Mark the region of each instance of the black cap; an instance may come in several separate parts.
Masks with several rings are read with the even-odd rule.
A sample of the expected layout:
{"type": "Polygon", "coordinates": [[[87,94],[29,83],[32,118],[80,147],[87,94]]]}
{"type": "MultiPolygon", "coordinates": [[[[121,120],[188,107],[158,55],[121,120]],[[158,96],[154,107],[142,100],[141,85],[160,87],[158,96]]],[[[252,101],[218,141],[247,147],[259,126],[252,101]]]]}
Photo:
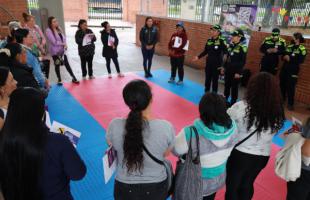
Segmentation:
{"type": "Polygon", "coordinates": [[[242,38],[244,38],[244,33],[241,29],[237,29],[230,34],[233,36],[238,36],[242,38]]]}
{"type": "Polygon", "coordinates": [[[280,34],[280,29],[278,28],[274,28],[272,31],[272,36],[279,36],[280,34]]]}
{"type": "Polygon", "coordinates": [[[220,32],[221,32],[221,28],[222,29],[220,25],[218,24],[214,25],[209,29],[214,30],[216,30],[220,32]]]}

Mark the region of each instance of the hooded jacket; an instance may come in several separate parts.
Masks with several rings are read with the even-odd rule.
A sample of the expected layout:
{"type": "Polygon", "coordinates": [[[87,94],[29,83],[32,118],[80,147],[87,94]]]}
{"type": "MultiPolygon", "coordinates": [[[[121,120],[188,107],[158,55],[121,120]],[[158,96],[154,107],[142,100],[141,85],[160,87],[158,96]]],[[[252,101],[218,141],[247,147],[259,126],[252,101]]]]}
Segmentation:
{"type": "MultiPolygon", "coordinates": [[[[233,120],[230,128],[226,128],[222,126],[215,124],[212,125],[212,128],[208,127],[199,119],[194,122],[193,126],[195,126],[198,132],[199,138],[200,157],[202,174],[203,184],[203,190],[204,196],[210,195],[216,192],[225,185],[226,173],[226,164],[229,157],[233,148],[238,141],[236,124],[233,120]]],[[[186,154],[188,151],[191,132],[191,125],[183,129],[176,138],[174,153],[179,156],[186,154]]],[[[194,155],[197,153],[196,145],[192,145],[194,155]]],[[[192,144],[196,144],[196,138],[193,133],[192,144]]]]}

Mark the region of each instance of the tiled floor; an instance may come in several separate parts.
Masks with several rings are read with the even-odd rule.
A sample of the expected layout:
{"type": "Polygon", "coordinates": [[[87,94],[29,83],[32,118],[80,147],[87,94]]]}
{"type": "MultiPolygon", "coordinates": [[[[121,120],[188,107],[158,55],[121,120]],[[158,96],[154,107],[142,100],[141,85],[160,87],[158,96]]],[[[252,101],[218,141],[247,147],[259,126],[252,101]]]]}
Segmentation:
{"type": "MultiPolygon", "coordinates": [[[[120,64],[122,72],[134,72],[143,70],[142,63],[142,58],[141,49],[135,45],[135,25],[122,22],[116,21],[114,22],[110,22],[112,26],[125,26],[126,28],[117,28],[116,31],[118,35],[120,41],[118,49],[119,59],[120,64]],[[132,26],[132,28],[128,28],[128,27],[132,26]]],[[[80,59],[78,55],[77,45],[75,42],[74,36],[77,29],[74,25],[77,25],[74,23],[66,23],[66,31],[68,46],[68,53],[69,61],[72,67],[74,72],[79,79],[81,79],[80,59]]],[[[107,75],[107,72],[105,64],[105,60],[101,54],[102,50],[102,46],[100,38],[100,34],[101,28],[95,27],[91,28],[95,34],[97,38],[96,45],[96,51],[93,63],[94,75],[99,76],[107,75]]],[[[205,83],[204,82],[204,71],[191,68],[186,66],[185,69],[185,76],[191,80],[195,81],[201,84],[205,83]]],[[[289,119],[292,115],[302,120],[306,119],[310,115],[310,111],[306,109],[308,105],[298,104],[297,103],[295,112],[287,112],[287,116],[289,119]]],[[[155,55],[153,61],[153,69],[163,69],[170,70],[170,65],[169,58],[165,56],[161,56],[155,55]]],[[[66,71],[64,67],[61,68],[62,76],[64,81],[70,81],[71,79],[69,75],[66,71]]],[[[56,81],[55,71],[53,66],[51,66],[51,79],[50,77],[52,83],[56,81]]],[[[240,88],[240,98],[243,98],[244,89],[240,88]]],[[[101,24],[97,21],[95,21],[90,23],[90,24],[98,26],[101,24]]],[[[223,86],[221,83],[218,91],[223,92],[223,86]]],[[[114,66],[112,63],[112,71],[116,72],[114,66]]]]}

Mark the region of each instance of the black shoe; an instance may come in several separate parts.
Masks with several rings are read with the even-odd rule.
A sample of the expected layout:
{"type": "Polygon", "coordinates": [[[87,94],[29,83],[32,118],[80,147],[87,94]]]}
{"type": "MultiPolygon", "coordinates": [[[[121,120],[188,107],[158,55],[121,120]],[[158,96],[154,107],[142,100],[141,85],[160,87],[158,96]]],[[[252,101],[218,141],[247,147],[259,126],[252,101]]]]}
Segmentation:
{"type": "Polygon", "coordinates": [[[145,74],[145,78],[149,78],[150,77],[149,74],[145,74]]]}
{"type": "Polygon", "coordinates": [[[73,78],[72,81],[72,83],[79,84],[79,81],[75,78],[73,78]]]}
{"type": "Polygon", "coordinates": [[[57,85],[62,86],[60,85],[64,85],[63,84],[62,80],[58,80],[57,85]]]}
{"type": "Polygon", "coordinates": [[[149,77],[153,77],[153,76],[149,71],[148,75],[149,77]]]}

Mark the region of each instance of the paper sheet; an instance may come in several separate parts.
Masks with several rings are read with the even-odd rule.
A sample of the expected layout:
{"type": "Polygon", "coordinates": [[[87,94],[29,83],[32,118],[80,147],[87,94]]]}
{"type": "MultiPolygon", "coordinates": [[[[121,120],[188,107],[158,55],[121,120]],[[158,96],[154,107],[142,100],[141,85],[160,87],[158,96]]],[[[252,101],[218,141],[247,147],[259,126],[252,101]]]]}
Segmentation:
{"type": "Polygon", "coordinates": [[[176,36],[174,41],[173,48],[179,48],[181,46],[182,42],[182,38],[176,36]]]}
{"type": "Polygon", "coordinates": [[[80,138],[81,134],[81,133],[71,128],[56,121],[54,121],[50,130],[51,132],[58,133],[66,135],[74,146],[75,147],[76,147],[80,138]]]}
{"type": "Polygon", "coordinates": [[[109,35],[108,40],[108,46],[113,46],[115,42],[115,38],[114,37],[109,35]]]}
{"type": "Polygon", "coordinates": [[[92,34],[86,34],[83,39],[82,46],[90,45],[92,43],[92,39],[94,35],[95,34],[90,33],[92,34]]]}
{"type": "Polygon", "coordinates": [[[103,156],[103,161],[104,179],[106,184],[108,183],[114,173],[115,173],[117,165],[117,158],[116,151],[112,148],[114,147],[109,147],[105,153],[104,158],[103,156]]]}
{"type": "Polygon", "coordinates": [[[187,42],[183,49],[183,50],[188,51],[189,49],[189,40],[187,40],[187,42]]]}

